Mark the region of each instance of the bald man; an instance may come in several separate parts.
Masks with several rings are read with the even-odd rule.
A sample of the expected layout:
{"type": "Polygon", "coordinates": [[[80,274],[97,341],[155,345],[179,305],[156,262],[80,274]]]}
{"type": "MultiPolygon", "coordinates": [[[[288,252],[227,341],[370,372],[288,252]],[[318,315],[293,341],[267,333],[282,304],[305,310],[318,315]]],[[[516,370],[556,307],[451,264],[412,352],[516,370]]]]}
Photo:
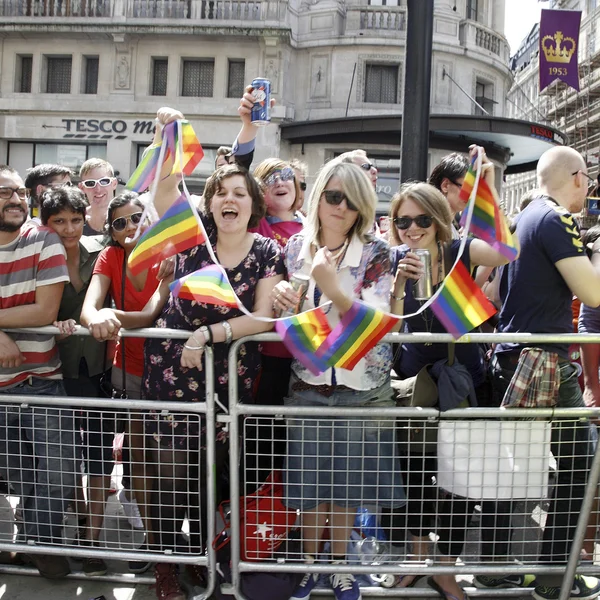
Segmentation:
{"type": "MultiPolygon", "coordinates": [[[[586,164],[579,153],[568,147],[556,147],[543,154],[537,166],[538,193],[514,221],[521,249],[518,260],[503,267],[500,284],[501,309],[499,315],[498,332],[572,334],[571,298],[576,295],[586,304],[596,307],[600,302],[600,241],[595,244],[591,261],[584,251],[577,224],[571,213],[582,211],[589,183],[586,164]]],[[[589,420],[557,420],[552,421],[552,451],[557,461],[557,478],[544,530],[540,564],[566,565],[585,489],[593,453],[589,420]]],[[[544,350],[558,355],[560,386],[557,406],[562,408],[585,407],[577,376],[577,368],[570,363],[567,343],[550,343],[538,346],[544,350]]],[[[493,511],[483,507],[484,526],[494,531],[496,543],[481,549],[487,560],[506,560],[509,556],[511,503],[498,502],[493,511]],[[495,520],[492,512],[499,515],[495,520]]],[[[499,406],[517,365],[520,352],[526,344],[503,343],[497,345],[492,360],[495,402],[499,406]]],[[[537,600],[557,600],[562,582],[562,574],[540,575],[536,578],[534,596],[537,600]]],[[[497,588],[512,585],[531,585],[532,576],[513,575],[501,576],[476,576],[475,585],[484,588],[497,588]]],[[[596,598],[600,593],[600,582],[595,578],[576,575],[570,597],[582,600],[596,598]]]]}

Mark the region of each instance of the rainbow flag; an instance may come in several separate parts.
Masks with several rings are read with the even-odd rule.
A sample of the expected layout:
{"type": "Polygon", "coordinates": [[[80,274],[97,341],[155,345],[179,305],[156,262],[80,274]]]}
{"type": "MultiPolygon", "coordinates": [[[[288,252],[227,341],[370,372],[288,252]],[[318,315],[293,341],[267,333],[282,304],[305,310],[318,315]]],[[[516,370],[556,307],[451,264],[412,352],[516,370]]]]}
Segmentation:
{"type": "Polygon", "coordinates": [[[327,319],[321,308],[317,308],[311,311],[305,312],[276,322],[275,329],[282,338],[284,344],[291,354],[316,376],[328,369],[327,363],[318,357],[316,351],[323,343],[331,332],[327,319]]]}
{"type": "Polygon", "coordinates": [[[149,146],[145,152],[140,163],[126,184],[127,189],[141,193],[150,187],[155,177],[162,144],[166,144],[164,158],[160,170],[160,176],[161,180],[175,173],[182,173],[190,176],[203,157],[204,153],[191,124],[187,121],[181,121],[181,128],[183,144],[183,157],[180,156],[179,131],[177,122],[172,122],[164,126],[161,144],[149,146]]]}
{"type": "Polygon", "coordinates": [[[351,370],[381,339],[400,319],[369,306],[360,301],[354,301],[353,305],[346,313],[327,339],[318,350],[318,356],[324,360],[329,366],[351,370]]]}
{"type": "Polygon", "coordinates": [[[449,333],[458,338],[477,327],[493,315],[497,311],[477,285],[469,273],[465,265],[460,260],[447,276],[441,291],[431,306],[433,312],[449,333]]]}
{"type": "Polygon", "coordinates": [[[170,289],[173,295],[182,298],[195,301],[198,303],[227,306],[236,308],[238,306],[236,296],[226,274],[220,265],[210,265],[183,277],[175,281],[170,284],[170,289]]]}
{"type": "MultiPolygon", "coordinates": [[[[470,232],[487,243],[511,261],[517,257],[517,251],[506,219],[486,181],[480,177],[474,201],[474,205],[470,228],[470,232]]],[[[470,165],[459,194],[460,199],[466,202],[471,196],[475,181],[474,160],[470,165]]],[[[468,210],[464,209],[460,225],[464,227],[468,210]]]]}
{"type": "Polygon", "coordinates": [[[158,262],[185,250],[204,243],[206,237],[203,226],[199,223],[185,195],[182,194],[169,208],[161,218],[144,233],[140,237],[135,247],[129,256],[128,263],[131,271],[134,275],[149,268],[158,262]]]}

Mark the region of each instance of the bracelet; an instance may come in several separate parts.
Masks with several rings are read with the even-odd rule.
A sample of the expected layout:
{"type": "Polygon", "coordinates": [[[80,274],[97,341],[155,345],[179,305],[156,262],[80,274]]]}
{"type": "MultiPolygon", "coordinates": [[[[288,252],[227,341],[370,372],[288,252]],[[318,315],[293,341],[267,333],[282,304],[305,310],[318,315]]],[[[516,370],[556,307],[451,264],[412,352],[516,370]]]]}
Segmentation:
{"type": "Polygon", "coordinates": [[[223,327],[225,331],[225,337],[226,335],[225,342],[226,344],[230,344],[233,338],[233,335],[231,326],[227,320],[220,322],[223,327]]]}
{"type": "Polygon", "coordinates": [[[207,345],[211,346],[213,343],[213,336],[210,327],[206,326],[203,326],[199,328],[199,330],[203,335],[205,339],[205,345],[207,345]]]}
{"type": "Polygon", "coordinates": [[[184,344],[183,348],[190,350],[203,350],[204,348],[205,347],[201,345],[199,346],[191,346],[187,344],[184,344]]]}
{"type": "Polygon", "coordinates": [[[390,290],[390,295],[393,300],[398,301],[403,301],[406,296],[406,291],[404,291],[402,296],[397,296],[393,294],[393,290],[390,290]]]}

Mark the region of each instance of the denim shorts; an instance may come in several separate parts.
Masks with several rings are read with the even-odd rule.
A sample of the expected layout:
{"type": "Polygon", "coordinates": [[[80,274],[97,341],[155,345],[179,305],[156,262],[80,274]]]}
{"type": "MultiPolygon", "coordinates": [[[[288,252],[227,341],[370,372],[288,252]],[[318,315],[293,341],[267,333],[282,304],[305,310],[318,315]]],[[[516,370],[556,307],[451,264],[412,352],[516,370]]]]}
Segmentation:
{"type": "Polygon", "coordinates": [[[405,494],[395,439],[395,420],[391,418],[376,418],[377,407],[393,407],[392,391],[389,382],[378,388],[366,391],[356,390],[346,390],[335,392],[329,397],[320,394],[314,390],[293,391],[292,386],[298,380],[292,375],[289,395],[285,400],[286,406],[343,407],[373,407],[373,417],[291,417],[287,419],[288,448],[284,469],[285,497],[284,502],[289,508],[307,510],[314,508],[322,503],[332,503],[340,507],[354,508],[367,504],[396,508],[405,505],[405,494]]]}

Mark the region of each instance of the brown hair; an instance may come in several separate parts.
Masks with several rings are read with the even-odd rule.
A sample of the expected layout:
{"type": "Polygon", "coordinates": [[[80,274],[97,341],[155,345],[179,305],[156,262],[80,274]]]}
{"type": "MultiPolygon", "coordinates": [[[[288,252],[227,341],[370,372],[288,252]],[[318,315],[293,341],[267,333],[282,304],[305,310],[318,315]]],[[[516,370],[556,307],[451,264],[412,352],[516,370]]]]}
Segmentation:
{"type": "Polygon", "coordinates": [[[240,175],[244,178],[247,190],[252,200],[252,213],[248,225],[249,229],[257,227],[260,221],[266,215],[266,207],[262,190],[258,182],[253,175],[249,173],[246,169],[236,164],[230,164],[219,168],[207,179],[204,191],[202,204],[204,213],[211,213],[211,202],[214,195],[222,189],[222,185],[224,180],[236,175],[240,175]]]}
{"type": "MultiPolygon", "coordinates": [[[[260,163],[254,170],[254,175],[261,183],[263,191],[265,191],[265,187],[264,183],[268,176],[275,171],[284,169],[286,167],[293,168],[291,164],[278,158],[267,158],[260,163]]],[[[291,207],[291,211],[296,211],[301,207],[303,200],[298,180],[294,172],[294,179],[295,199],[291,207]]]]}

